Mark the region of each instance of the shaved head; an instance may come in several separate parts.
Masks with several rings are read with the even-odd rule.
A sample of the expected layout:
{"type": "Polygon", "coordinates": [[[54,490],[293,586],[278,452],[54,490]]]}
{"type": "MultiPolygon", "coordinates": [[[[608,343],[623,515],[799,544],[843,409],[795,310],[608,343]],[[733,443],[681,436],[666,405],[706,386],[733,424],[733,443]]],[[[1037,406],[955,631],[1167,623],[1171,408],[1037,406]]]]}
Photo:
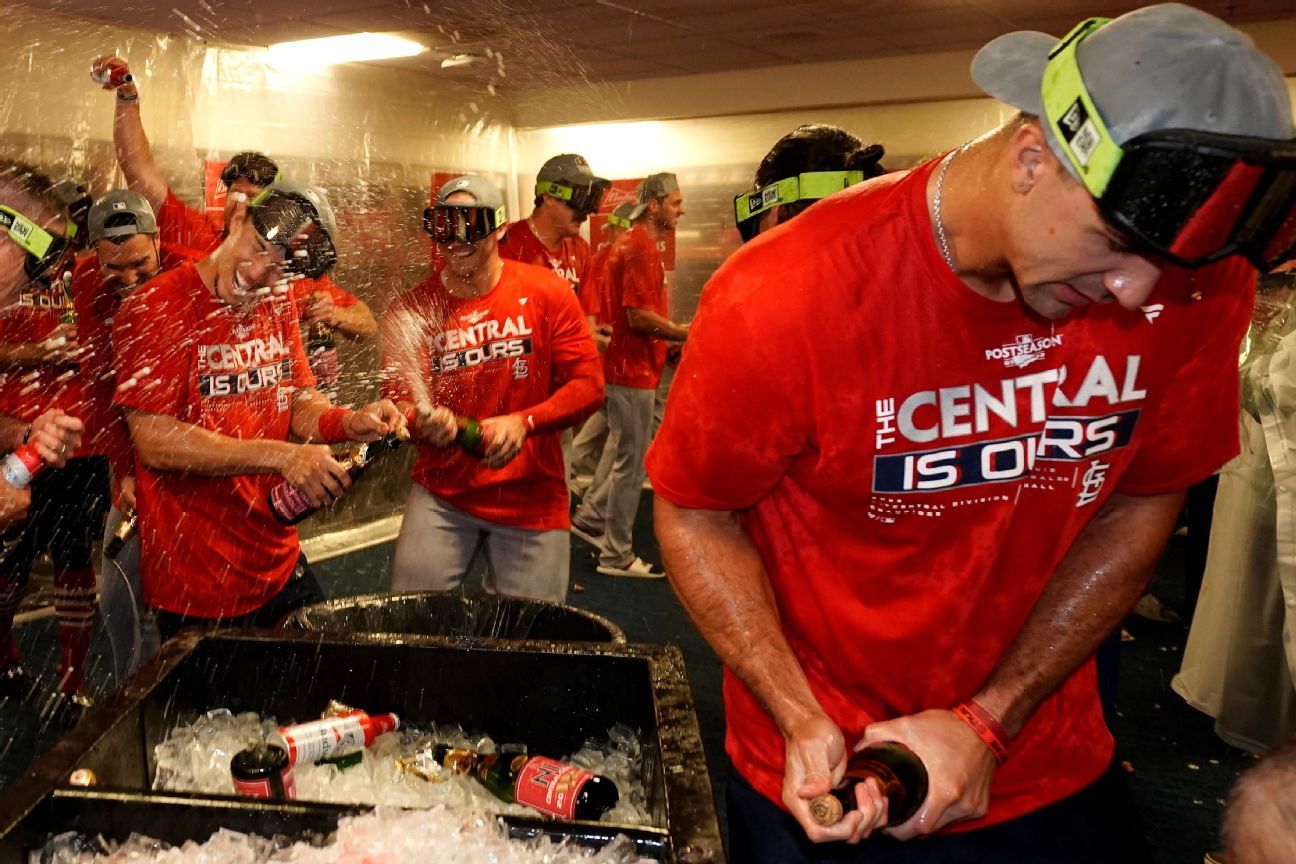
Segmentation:
{"type": "Polygon", "coordinates": [[[1289,745],[1268,755],[1241,776],[1230,794],[1224,821],[1224,833],[1230,864],[1285,864],[1296,860],[1296,745],[1289,745]]]}

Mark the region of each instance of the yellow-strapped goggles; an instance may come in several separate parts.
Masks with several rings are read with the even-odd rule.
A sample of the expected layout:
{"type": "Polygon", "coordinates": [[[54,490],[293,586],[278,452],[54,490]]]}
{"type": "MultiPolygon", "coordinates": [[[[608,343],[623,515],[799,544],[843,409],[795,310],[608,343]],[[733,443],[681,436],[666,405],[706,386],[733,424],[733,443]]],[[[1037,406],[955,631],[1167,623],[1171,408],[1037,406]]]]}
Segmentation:
{"type": "Polygon", "coordinates": [[[25,275],[31,280],[50,284],[57,275],[56,271],[72,246],[67,238],[53,235],[23,214],[9,207],[0,205],[0,227],[6,229],[8,238],[18,245],[26,254],[24,264],[25,275]]]}
{"type": "Polygon", "coordinates": [[[1292,255],[1296,242],[1296,142],[1178,129],[1157,130],[1138,136],[1121,146],[1115,142],[1085,85],[1077,57],[1078,45],[1111,19],[1092,18],[1080,23],[1051,50],[1041,85],[1046,120],[1070,163],[1098,204],[1105,219],[1148,252],[1186,267],[1197,267],[1233,254],[1241,254],[1262,270],[1270,270],[1292,255]]]}

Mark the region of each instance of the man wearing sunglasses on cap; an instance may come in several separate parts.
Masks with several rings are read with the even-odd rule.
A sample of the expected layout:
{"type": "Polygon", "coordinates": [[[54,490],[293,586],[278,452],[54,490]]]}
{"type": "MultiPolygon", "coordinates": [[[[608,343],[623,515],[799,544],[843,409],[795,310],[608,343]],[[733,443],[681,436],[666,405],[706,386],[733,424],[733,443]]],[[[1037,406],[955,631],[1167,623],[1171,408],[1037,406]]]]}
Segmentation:
{"type": "Polygon", "coordinates": [[[633,227],[610,252],[607,271],[609,305],[614,331],[603,357],[607,386],[608,439],[596,477],[573,517],[573,532],[600,548],[598,572],[611,576],[656,579],[666,576],[662,569],[635,554],[632,544],[633,528],[642,493],[644,458],[652,434],[654,403],[670,346],[684,343],[690,327],[670,320],[669,298],[659,244],[666,232],[673,231],[685,212],[684,199],[674,173],[662,172],[645,177],[637,192],[637,203],[629,215],[633,227]]]}
{"type": "MultiPolygon", "coordinates": [[[[177,197],[156,165],[141,116],[138,84],[130,74],[124,59],[106,55],[93,61],[91,73],[97,82],[104,78],[103,89],[115,91],[114,143],[118,161],[129,186],[144,195],[156,213],[160,242],[209,253],[221,243],[225,230],[216,228],[203,214],[177,197]]],[[[333,394],[341,374],[334,335],[353,341],[375,337],[378,325],[368,305],[324,275],[317,279],[298,276],[293,283],[293,292],[308,345],[308,358],[320,388],[333,394]]],[[[282,177],[278,165],[269,157],[253,150],[234,154],[220,173],[226,192],[222,225],[228,226],[239,192],[249,200],[282,177]]]]}
{"type": "Polygon", "coordinates": [[[1173,527],[1186,489],[1236,453],[1237,346],[1250,316],[1255,263],[1268,265],[1292,244],[1292,113],[1283,74],[1245,35],[1203,12],[1169,3],[1081,26],[1063,41],[1038,33],[1009,33],[984,47],[973,62],[974,80],[1024,114],[962,148],[913,169],[852,186],[738,250],[708,284],[649,464],[662,552],[680,599],[725,664],[731,858],[748,861],[798,860],[1083,862],[1145,860],[1099,703],[1091,654],[1138,599],[1173,527]],[[855,747],[883,742],[905,745],[927,766],[929,789],[913,817],[893,826],[874,780],[854,787],[852,810],[830,827],[813,821],[809,803],[837,784],[855,747]]]}
{"type": "Polygon", "coordinates": [[[824,124],[806,124],[795,129],[780,139],[761,161],[751,190],[736,197],[734,201],[735,223],[744,242],[793,218],[818,200],[885,172],[878,162],[884,154],[883,146],[876,144],[865,146],[859,138],[840,128],[824,124]]]}
{"type": "Polygon", "coordinates": [[[417,418],[417,459],[394,559],[393,590],[448,590],[460,585],[482,546],[489,566],[484,584],[488,591],[558,602],[566,599],[570,559],[568,495],[559,433],[588,417],[602,401],[602,376],[596,350],[579,304],[568,283],[547,269],[500,258],[498,245],[506,227],[503,196],[491,180],[469,174],[442,185],[423,219],[445,263],[441,270],[397,300],[384,316],[384,393],[417,418]],[[480,446],[462,441],[455,447],[459,418],[482,418],[480,446]]]}
{"type": "MultiPolygon", "coordinates": [[[[26,520],[9,534],[0,555],[0,573],[20,587],[26,585],[34,559],[48,551],[54,564],[55,606],[61,650],[58,686],[43,709],[46,716],[58,725],[71,725],[91,703],[86,691],[86,662],[95,614],[96,576],[92,561],[93,542],[102,534],[110,500],[109,467],[123,507],[134,506],[131,449],[124,419],[112,402],[114,383],[112,348],[109,331],[113,314],[124,296],[159,270],[163,259],[153,214],[144,197],[130,190],[113,190],[88,207],[81,229],[93,254],[81,258],[71,275],[70,292],[60,284],[51,289],[21,292],[19,304],[1,322],[0,410],[30,423],[52,406],[83,420],[83,442],[64,467],[44,472],[31,485],[33,502],[26,520]]],[[[168,250],[166,260],[173,265],[194,257],[168,250]]],[[[115,595],[106,585],[105,599],[115,595]]]]}
{"type": "Polygon", "coordinates": [[[502,258],[549,268],[568,282],[577,297],[582,297],[588,280],[591,255],[588,242],[580,236],[581,227],[599,207],[610,182],[595,176],[585,158],[577,154],[560,154],[546,161],[538,171],[535,189],[534,208],[530,216],[509,225],[506,242],[499,247],[502,258]]]}
{"type": "Polygon", "coordinates": [[[114,322],[113,341],[117,351],[117,404],[124,408],[136,454],[142,594],[165,640],[184,626],[269,626],[288,611],[323,597],[298,547],[296,529],[279,523],[267,503],[268,493],[282,478],[301,489],[315,506],[326,506],[344,494],[351,480],[326,444],[377,439],[405,422],[390,402],[378,401],[356,411],[333,407],[314,387],[284,276],[292,272],[318,279],[337,257],[311,197],[290,186],[271,185],[249,203],[237,199],[226,238],[212,254],[157,276],[125,301],[114,322]]]}

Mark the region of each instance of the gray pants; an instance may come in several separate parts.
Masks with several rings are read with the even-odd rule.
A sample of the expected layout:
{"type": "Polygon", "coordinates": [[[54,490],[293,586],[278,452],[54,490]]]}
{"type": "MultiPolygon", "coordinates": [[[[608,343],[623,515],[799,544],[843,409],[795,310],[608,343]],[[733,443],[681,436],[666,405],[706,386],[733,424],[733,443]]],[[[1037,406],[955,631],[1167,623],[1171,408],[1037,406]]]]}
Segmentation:
{"type": "MultiPolygon", "coordinates": [[[[123,548],[115,559],[101,557],[99,572],[99,602],[102,624],[109,641],[115,680],[120,683],[158,650],[160,640],[152,615],[144,605],[140,594],[139,539],[135,536],[123,548]]],[[[108,515],[104,536],[105,546],[115,533],[122,520],[122,513],[114,507],[108,515]]]]}
{"type": "Polygon", "coordinates": [[[591,527],[605,529],[600,562],[611,567],[624,565],[634,560],[633,531],[646,471],[644,461],[651,437],[655,396],[654,390],[625,387],[611,384],[606,387],[606,405],[609,429],[607,441],[594,482],[584,499],[580,519],[591,527]]]}
{"type": "Polygon", "coordinates": [[[586,421],[575,436],[571,449],[570,473],[572,476],[593,475],[599,464],[609,429],[606,405],[586,421]]]}
{"type": "Polygon", "coordinates": [[[570,569],[570,533],[564,530],[528,530],[489,522],[454,509],[415,483],[409,492],[394,557],[392,591],[453,590],[461,585],[480,549],[485,552],[487,569],[482,586],[491,593],[565,603],[570,569]]]}

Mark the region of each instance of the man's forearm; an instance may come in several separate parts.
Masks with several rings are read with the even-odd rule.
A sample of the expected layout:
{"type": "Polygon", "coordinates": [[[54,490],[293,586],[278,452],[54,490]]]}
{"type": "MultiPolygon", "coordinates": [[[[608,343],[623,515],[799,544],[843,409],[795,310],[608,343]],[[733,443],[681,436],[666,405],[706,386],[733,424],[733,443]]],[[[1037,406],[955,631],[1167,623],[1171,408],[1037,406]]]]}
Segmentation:
{"type": "Polygon", "coordinates": [[[377,324],[368,306],[362,301],[357,301],[354,305],[343,307],[335,307],[330,324],[335,331],[352,341],[372,338],[377,332],[377,324]]]}
{"type": "Polygon", "coordinates": [[[155,163],[149,142],[143,126],[138,101],[124,101],[118,97],[114,117],[113,137],[116,156],[129,187],[143,195],[153,208],[155,213],[160,211],[166,199],[168,187],[155,163]]]}
{"type": "Polygon", "coordinates": [[[0,414],[0,452],[11,452],[22,444],[30,428],[30,423],[8,415],[0,414]]]}
{"type": "Polygon", "coordinates": [[[305,441],[325,441],[325,436],[320,435],[319,422],[324,413],[333,407],[326,396],[313,388],[301,393],[294,402],[292,411],[291,426],[293,435],[305,441]]]}
{"type": "Polygon", "coordinates": [[[143,464],[155,470],[222,476],[256,473],[278,473],[294,451],[295,445],[282,441],[234,438],[169,416],[131,410],[126,414],[132,441],[143,464]]]}
{"type": "Polygon", "coordinates": [[[782,730],[788,730],[806,718],[823,713],[794,654],[782,634],[769,581],[756,548],[733,513],[679,508],[659,496],[654,506],[656,534],[672,586],[691,619],[725,665],[736,673],[760,700],[782,730]]]}
{"type": "Polygon", "coordinates": [[[1157,496],[1137,497],[1114,495],[1081,533],[1057,569],[1005,657],[974,699],[999,719],[1010,735],[1017,735],[1037,706],[1095,651],[1142,595],[1182,507],[1183,492],[1157,496]]]}
{"type": "Polygon", "coordinates": [[[643,309],[627,309],[628,322],[631,329],[644,335],[682,343],[687,338],[688,328],[654,312],[643,309]]]}

